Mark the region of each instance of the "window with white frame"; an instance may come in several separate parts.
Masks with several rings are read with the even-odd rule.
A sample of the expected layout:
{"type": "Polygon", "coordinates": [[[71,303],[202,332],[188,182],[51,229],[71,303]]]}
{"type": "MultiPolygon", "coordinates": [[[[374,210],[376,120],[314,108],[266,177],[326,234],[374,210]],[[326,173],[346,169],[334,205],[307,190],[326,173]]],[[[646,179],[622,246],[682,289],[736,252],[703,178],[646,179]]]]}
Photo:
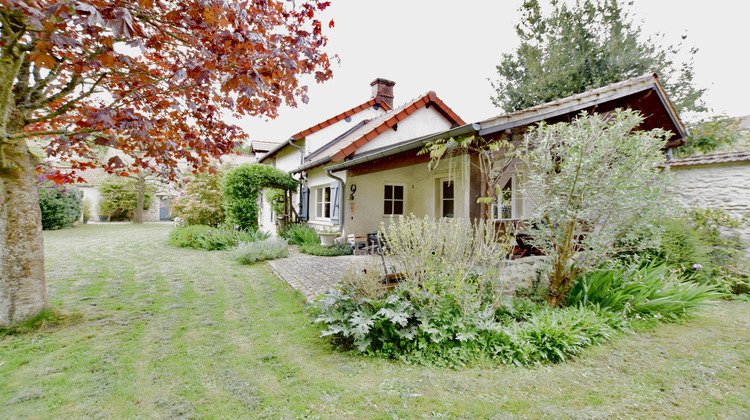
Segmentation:
{"type": "Polygon", "coordinates": [[[453,218],[455,213],[455,202],[454,183],[450,180],[440,180],[441,215],[441,217],[453,218]]]}
{"type": "Polygon", "coordinates": [[[521,193],[518,190],[518,173],[510,178],[493,202],[493,219],[498,220],[510,220],[522,218],[523,212],[523,201],[521,193]]]}
{"type": "Polygon", "coordinates": [[[397,215],[404,215],[404,200],[405,189],[403,185],[388,184],[384,186],[384,216],[397,215]]]}
{"type": "Polygon", "coordinates": [[[329,219],[331,216],[331,188],[327,186],[325,187],[319,187],[315,188],[314,198],[315,200],[315,219],[329,219]]]}

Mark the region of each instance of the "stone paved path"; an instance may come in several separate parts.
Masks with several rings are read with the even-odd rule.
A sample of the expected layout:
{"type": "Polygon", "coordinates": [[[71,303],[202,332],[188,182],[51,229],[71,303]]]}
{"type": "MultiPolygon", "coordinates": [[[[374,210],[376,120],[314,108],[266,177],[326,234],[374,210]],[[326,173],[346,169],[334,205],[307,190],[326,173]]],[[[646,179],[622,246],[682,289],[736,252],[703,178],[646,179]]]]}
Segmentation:
{"type": "Polygon", "coordinates": [[[366,256],[354,256],[322,257],[303,254],[290,247],[288,257],[267,261],[280,278],[302,293],[308,302],[312,302],[321,294],[333,288],[341,281],[343,273],[352,262],[362,258],[370,258],[366,256]]]}

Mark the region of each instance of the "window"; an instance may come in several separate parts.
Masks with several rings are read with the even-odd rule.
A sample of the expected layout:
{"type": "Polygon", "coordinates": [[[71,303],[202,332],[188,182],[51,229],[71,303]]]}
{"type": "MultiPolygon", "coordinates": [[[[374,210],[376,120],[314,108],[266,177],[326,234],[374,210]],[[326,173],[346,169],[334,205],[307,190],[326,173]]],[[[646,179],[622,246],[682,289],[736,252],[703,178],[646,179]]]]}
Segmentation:
{"type": "Polygon", "coordinates": [[[441,180],[441,217],[453,218],[455,209],[454,183],[449,180],[441,180]]]}
{"type": "Polygon", "coordinates": [[[501,190],[500,194],[493,203],[493,219],[500,220],[520,219],[522,216],[522,208],[523,202],[521,194],[517,190],[518,188],[516,175],[514,175],[501,190]]]}
{"type": "Polygon", "coordinates": [[[404,185],[385,185],[384,196],[384,215],[404,215],[404,185]]]}
{"type": "Polygon", "coordinates": [[[315,189],[315,218],[319,219],[330,218],[331,216],[331,187],[319,187],[315,189]]]}

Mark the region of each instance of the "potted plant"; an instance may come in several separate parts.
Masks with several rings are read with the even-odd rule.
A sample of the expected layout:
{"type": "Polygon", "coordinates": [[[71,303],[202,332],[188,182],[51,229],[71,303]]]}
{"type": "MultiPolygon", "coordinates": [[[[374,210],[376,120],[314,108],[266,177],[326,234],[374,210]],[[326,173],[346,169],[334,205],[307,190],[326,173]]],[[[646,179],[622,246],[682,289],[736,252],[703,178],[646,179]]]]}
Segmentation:
{"type": "Polygon", "coordinates": [[[334,244],[334,239],[340,235],[340,231],[333,228],[327,227],[318,231],[321,241],[321,246],[332,247],[334,244]]]}
{"type": "Polygon", "coordinates": [[[85,198],[82,203],[82,213],[83,223],[86,224],[91,217],[91,202],[89,198],[85,198]]]}

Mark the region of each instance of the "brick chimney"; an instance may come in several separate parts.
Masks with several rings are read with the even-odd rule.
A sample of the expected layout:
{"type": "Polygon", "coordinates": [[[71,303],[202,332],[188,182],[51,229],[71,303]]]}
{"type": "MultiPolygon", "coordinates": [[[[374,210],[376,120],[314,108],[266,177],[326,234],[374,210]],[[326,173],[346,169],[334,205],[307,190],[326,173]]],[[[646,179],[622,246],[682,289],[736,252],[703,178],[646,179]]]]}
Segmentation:
{"type": "Polygon", "coordinates": [[[376,101],[378,103],[384,103],[391,109],[393,109],[393,101],[394,97],[393,92],[393,87],[395,84],[395,82],[382,78],[378,78],[371,82],[372,90],[372,96],[376,101]]]}

